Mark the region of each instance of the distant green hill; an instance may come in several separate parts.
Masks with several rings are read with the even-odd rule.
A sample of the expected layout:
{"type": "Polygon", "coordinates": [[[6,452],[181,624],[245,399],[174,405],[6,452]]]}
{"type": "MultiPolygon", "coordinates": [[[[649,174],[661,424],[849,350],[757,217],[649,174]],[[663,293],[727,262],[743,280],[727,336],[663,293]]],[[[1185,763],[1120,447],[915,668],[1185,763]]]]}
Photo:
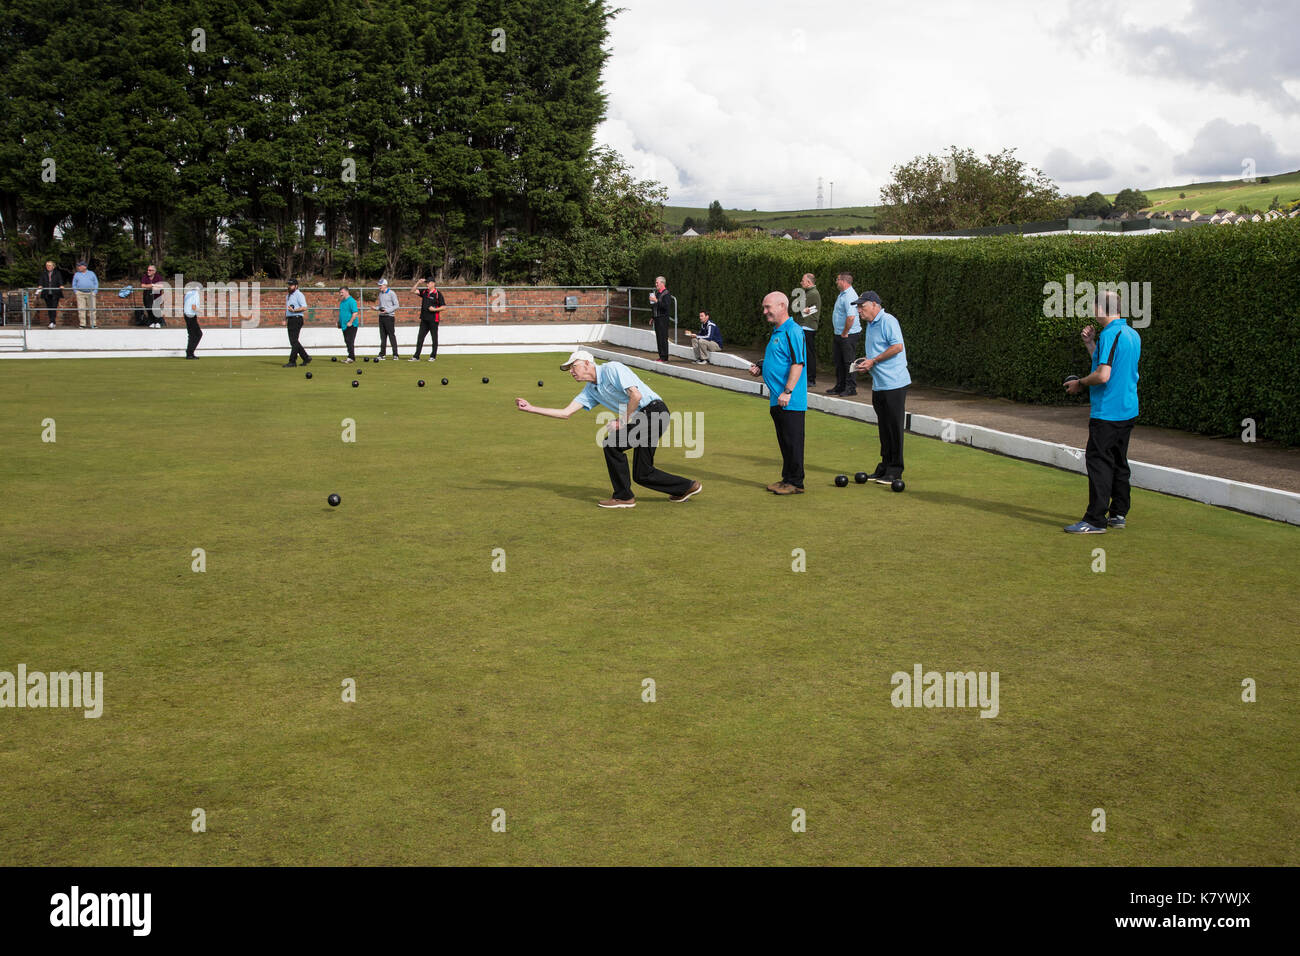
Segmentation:
{"type": "MultiPolygon", "coordinates": [[[[782,211],[770,211],[726,209],[725,214],[743,226],[752,226],[770,230],[798,229],[802,232],[817,231],[843,232],[855,229],[862,231],[869,229],[876,221],[879,207],[868,206],[782,211]]],[[[702,207],[664,206],[664,222],[670,232],[681,232],[684,220],[689,216],[699,222],[707,219],[709,209],[702,207]]]]}
{"type": "MultiPolygon", "coordinates": [[[[1274,196],[1279,196],[1282,205],[1300,198],[1300,171],[1269,176],[1270,183],[1255,182],[1250,184],[1241,180],[1193,183],[1182,186],[1151,188],[1141,190],[1153,202],[1150,208],[1161,211],[1180,209],[1191,209],[1204,213],[1212,213],[1221,208],[1235,210],[1244,202],[1254,209],[1266,210],[1274,196]],[[1180,193],[1184,193],[1186,198],[1179,198],[1180,193]]],[[[1113,201],[1115,193],[1107,197],[1113,201]]]]}
{"type": "MultiPolygon", "coordinates": [[[[1181,186],[1146,188],[1142,190],[1152,202],[1152,209],[1163,211],[1193,209],[1203,213],[1212,213],[1221,207],[1235,210],[1244,202],[1254,209],[1266,210],[1274,196],[1278,196],[1282,205],[1300,199],[1300,170],[1268,177],[1270,181],[1249,183],[1240,180],[1194,183],[1181,186]]],[[[844,232],[868,230],[877,222],[882,206],[858,206],[829,209],[812,209],[781,211],[726,209],[725,214],[743,226],[759,227],[769,230],[797,229],[805,233],[812,231],[844,232]]],[[[680,233],[688,216],[699,222],[707,219],[707,207],[664,206],[664,224],[669,232],[680,233]]],[[[1108,196],[1113,202],[1115,193],[1108,196]]]]}

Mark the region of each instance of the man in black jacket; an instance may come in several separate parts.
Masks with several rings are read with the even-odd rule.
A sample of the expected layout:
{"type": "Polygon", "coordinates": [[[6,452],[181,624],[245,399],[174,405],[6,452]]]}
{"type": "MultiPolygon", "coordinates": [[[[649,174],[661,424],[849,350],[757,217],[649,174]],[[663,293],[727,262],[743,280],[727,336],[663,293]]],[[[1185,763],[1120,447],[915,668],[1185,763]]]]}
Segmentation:
{"type": "Polygon", "coordinates": [[[655,292],[650,294],[650,300],[652,307],[652,320],[655,330],[659,362],[667,362],[669,358],[668,329],[675,310],[674,296],[667,290],[664,277],[660,276],[655,279],[655,292]]]}
{"type": "Polygon", "coordinates": [[[45,266],[38,279],[37,293],[39,301],[44,303],[45,318],[48,322],[49,328],[55,328],[59,303],[63,295],[64,277],[53,261],[46,261],[45,266]]]}

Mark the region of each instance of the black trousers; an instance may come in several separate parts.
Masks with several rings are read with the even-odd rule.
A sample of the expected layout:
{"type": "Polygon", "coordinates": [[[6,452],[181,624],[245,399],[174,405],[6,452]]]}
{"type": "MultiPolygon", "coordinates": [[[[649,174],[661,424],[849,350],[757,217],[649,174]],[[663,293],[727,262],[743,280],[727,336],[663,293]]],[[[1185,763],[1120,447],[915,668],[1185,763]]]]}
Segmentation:
{"type": "Polygon", "coordinates": [[[295,364],[300,354],[304,363],[310,361],[308,354],[299,341],[300,333],[303,327],[303,318],[299,316],[286,316],[286,324],[291,350],[289,364],[295,364]]]}
{"type": "Polygon", "coordinates": [[[152,292],[145,288],[142,294],[145,317],[143,324],[148,325],[156,323],[163,323],[163,319],[161,313],[161,308],[155,311],[155,302],[161,297],[161,293],[152,292]]]}
{"type": "Polygon", "coordinates": [[[668,337],[669,317],[656,315],[653,320],[658,354],[659,358],[666,361],[669,359],[669,342],[668,337]]]}
{"type": "Polygon", "coordinates": [[[398,355],[397,341],[395,335],[395,315],[380,313],[379,318],[380,342],[380,358],[384,357],[386,353],[386,346],[390,340],[394,357],[398,355]]]}
{"type": "Polygon", "coordinates": [[[355,359],[354,345],[358,329],[358,326],[347,326],[342,331],[349,358],[355,359]]]}
{"type": "Polygon", "coordinates": [[[836,379],[835,387],[837,391],[849,393],[857,391],[856,373],[850,371],[851,364],[855,360],[862,336],[860,332],[851,334],[845,337],[836,333],[833,338],[836,379]]]}
{"type": "Polygon", "coordinates": [[[431,335],[431,349],[430,356],[436,359],[438,348],[438,323],[431,319],[422,317],[420,322],[415,353],[415,358],[419,359],[426,335],[431,335]]]}
{"type": "Polygon", "coordinates": [[[59,308],[60,297],[51,297],[41,293],[38,300],[43,302],[46,315],[44,319],[44,324],[55,323],[57,320],[57,312],[59,308]]]}
{"type": "Polygon", "coordinates": [[[893,389],[872,391],[872,404],[877,416],[881,455],[881,459],[877,469],[890,478],[901,477],[903,470],[903,440],[905,428],[905,405],[908,385],[893,389]]]}
{"type": "Polygon", "coordinates": [[[187,331],[187,348],[186,352],[187,356],[193,356],[198,345],[203,335],[202,331],[199,325],[198,318],[194,316],[184,315],[187,331]]]}
{"type": "Polygon", "coordinates": [[[807,385],[812,386],[816,384],[816,373],[817,365],[815,347],[815,330],[810,330],[804,329],[807,362],[806,366],[807,378],[807,385]]]}
{"type": "Polygon", "coordinates": [[[782,458],[782,481],[800,488],[804,487],[804,478],[805,412],[782,409],[779,405],[773,405],[770,409],[782,458]]]}
{"type": "Polygon", "coordinates": [[[602,445],[615,500],[629,500],[634,497],[631,486],[631,480],[651,490],[674,496],[683,494],[693,485],[693,479],[672,475],[656,468],[654,462],[657,444],[669,424],[669,411],[663,400],[656,400],[630,416],[627,426],[608,433],[602,445]],[[626,453],[629,448],[634,449],[632,473],[630,481],[626,453]]]}
{"type": "Polygon", "coordinates": [[[1124,421],[1112,421],[1093,418],[1089,422],[1089,438],[1086,449],[1085,461],[1089,482],[1089,507],[1083,519],[1094,526],[1105,527],[1108,514],[1112,517],[1125,517],[1130,507],[1130,469],[1127,457],[1129,441],[1136,418],[1124,421]]]}

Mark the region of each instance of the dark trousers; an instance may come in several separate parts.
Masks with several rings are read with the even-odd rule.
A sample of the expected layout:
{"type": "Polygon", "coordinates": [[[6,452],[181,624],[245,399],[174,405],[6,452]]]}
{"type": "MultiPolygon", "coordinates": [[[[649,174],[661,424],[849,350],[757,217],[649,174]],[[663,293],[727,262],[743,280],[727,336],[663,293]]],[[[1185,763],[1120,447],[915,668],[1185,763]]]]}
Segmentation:
{"type": "Polygon", "coordinates": [[[355,359],[354,345],[358,329],[358,326],[353,326],[349,325],[342,330],[344,339],[348,354],[349,359],[355,359]]]}
{"type": "Polygon", "coordinates": [[[857,387],[856,374],[850,371],[851,364],[855,360],[862,336],[861,331],[845,337],[836,333],[833,340],[836,378],[835,387],[837,391],[848,393],[856,392],[857,387]]]}
{"type": "Polygon", "coordinates": [[[773,405],[770,409],[782,458],[782,481],[799,488],[804,487],[804,477],[805,412],[782,409],[779,405],[773,405]]]}
{"type": "Polygon", "coordinates": [[[656,400],[630,416],[627,426],[608,433],[602,445],[615,500],[629,500],[634,497],[631,486],[631,480],[651,490],[674,496],[683,494],[693,485],[693,479],[672,475],[656,468],[654,462],[657,444],[669,424],[669,411],[663,400],[656,400]],[[629,448],[634,449],[632,473],[630,481],[626,453],[629,448]]]}
{"type": "MultiPolygon", "coordinates": [[[[60,299],[41,295],[37,300],[44,303],[44,308],[45,316],[43,320],[44,324],[57,323],[57,313],[59,306],[60,299]]],[[[39,307],[37,311],[43,311],[39,307]]]]}
{"type": "Polygon", "coordinates": [[[668,337],[669,321],[669,317],[656,315],[653,320],[655,334],[658,353],[659,358],[666,361],[669,359],[669,342],[668,337]]]}
{"type": "Polygon", "coordinates": [[[398,356],[397,340],[395,334],[395,316],[380,313],[379,320],[381,358],[385,357],[387,344],[391,341],[393,356],[398,356]]]}
{"type": "Polygon", "coordinates": [[[164,324],[162,314],[162,310],[161,305],[156,311],[154,307],[157,300],[161,297],[161,293],[153,292],[146,289],[142,294],[145,316],[145,325],[149,325],[157,323],[164,324]]]}
{"type": "Polygon", "coordinates": [[[289,364],[295,364],[300,354],[304,363],[310,361],[308,354],[299,341],[300,333],[303,327],[303,317],[287,316],[286,323],[291,350],[289,364]]]}
{"type": "Polygon", "coordinates": [[[1089,438],[1086,449],[1085,461],[1089,482],[1089,507],[1083,519],[1094,526],[1106,527],[1107,516],[1122,517],[1127,515],[1130,505],[1130,469],[1127,457],[1129,441],[1136,418],[1124,421],[1112,421],[1093,418],[1089,422],[1089,438]]]}
{"type": "Polygon", "coordinates": [[[877,469],[889,478],[901,477],[903,470],[903,442],[905,427],[905,405],[908,385],[893,389],[872,391],[872,404],[877,416],[881,455],[881,459],[877,469]]]}
{"type": "Polygon", "coordinates": [[[816,373],[817,365],[815,347],[815,330],[810,330],[804,329],[807,362],[806,366],[807,378],[807,385],[812,386],[816,384],[816,373]]]}
{"type": "Polygon", "coordinates": [[[430,356],[436,359],[438,348],[438,323],[431,319],[421,317],[415,353],[415,358],[419,359],[426,335],[431,335],[431,349],[430,356]]]}
{"type": "Polygon", "coordinates": [[[193,356],[203,334],[196,316],[184,315],[187,331],[187,348],[186,352],[187,356],[193,356]]]}

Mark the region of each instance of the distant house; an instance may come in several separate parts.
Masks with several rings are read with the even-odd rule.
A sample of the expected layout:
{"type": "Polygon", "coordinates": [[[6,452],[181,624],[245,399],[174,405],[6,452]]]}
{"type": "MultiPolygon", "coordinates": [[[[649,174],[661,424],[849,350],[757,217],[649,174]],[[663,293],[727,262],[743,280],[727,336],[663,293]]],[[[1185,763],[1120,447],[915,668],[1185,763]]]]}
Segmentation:
{"type": "Polygon", "coordinates": [[[1272,221],[1283,218],[1283,216],[1281,212],[1277,210],[1269,210],[1264,215],[1264,221],[1272,221]]]}
{"type": "Polygon", "coordinates": [[[1288,218],[1295,218],[1300,217],[1300,207],[1296,208],[1296,209],[1289,213],[1288,218]]]}
{"type": "Polygon", "coordinates": [[[681,234],[680,238],[686,238],[699,237],[700,234],[692,228],[689,228],[682,233],[681,234]]]}

